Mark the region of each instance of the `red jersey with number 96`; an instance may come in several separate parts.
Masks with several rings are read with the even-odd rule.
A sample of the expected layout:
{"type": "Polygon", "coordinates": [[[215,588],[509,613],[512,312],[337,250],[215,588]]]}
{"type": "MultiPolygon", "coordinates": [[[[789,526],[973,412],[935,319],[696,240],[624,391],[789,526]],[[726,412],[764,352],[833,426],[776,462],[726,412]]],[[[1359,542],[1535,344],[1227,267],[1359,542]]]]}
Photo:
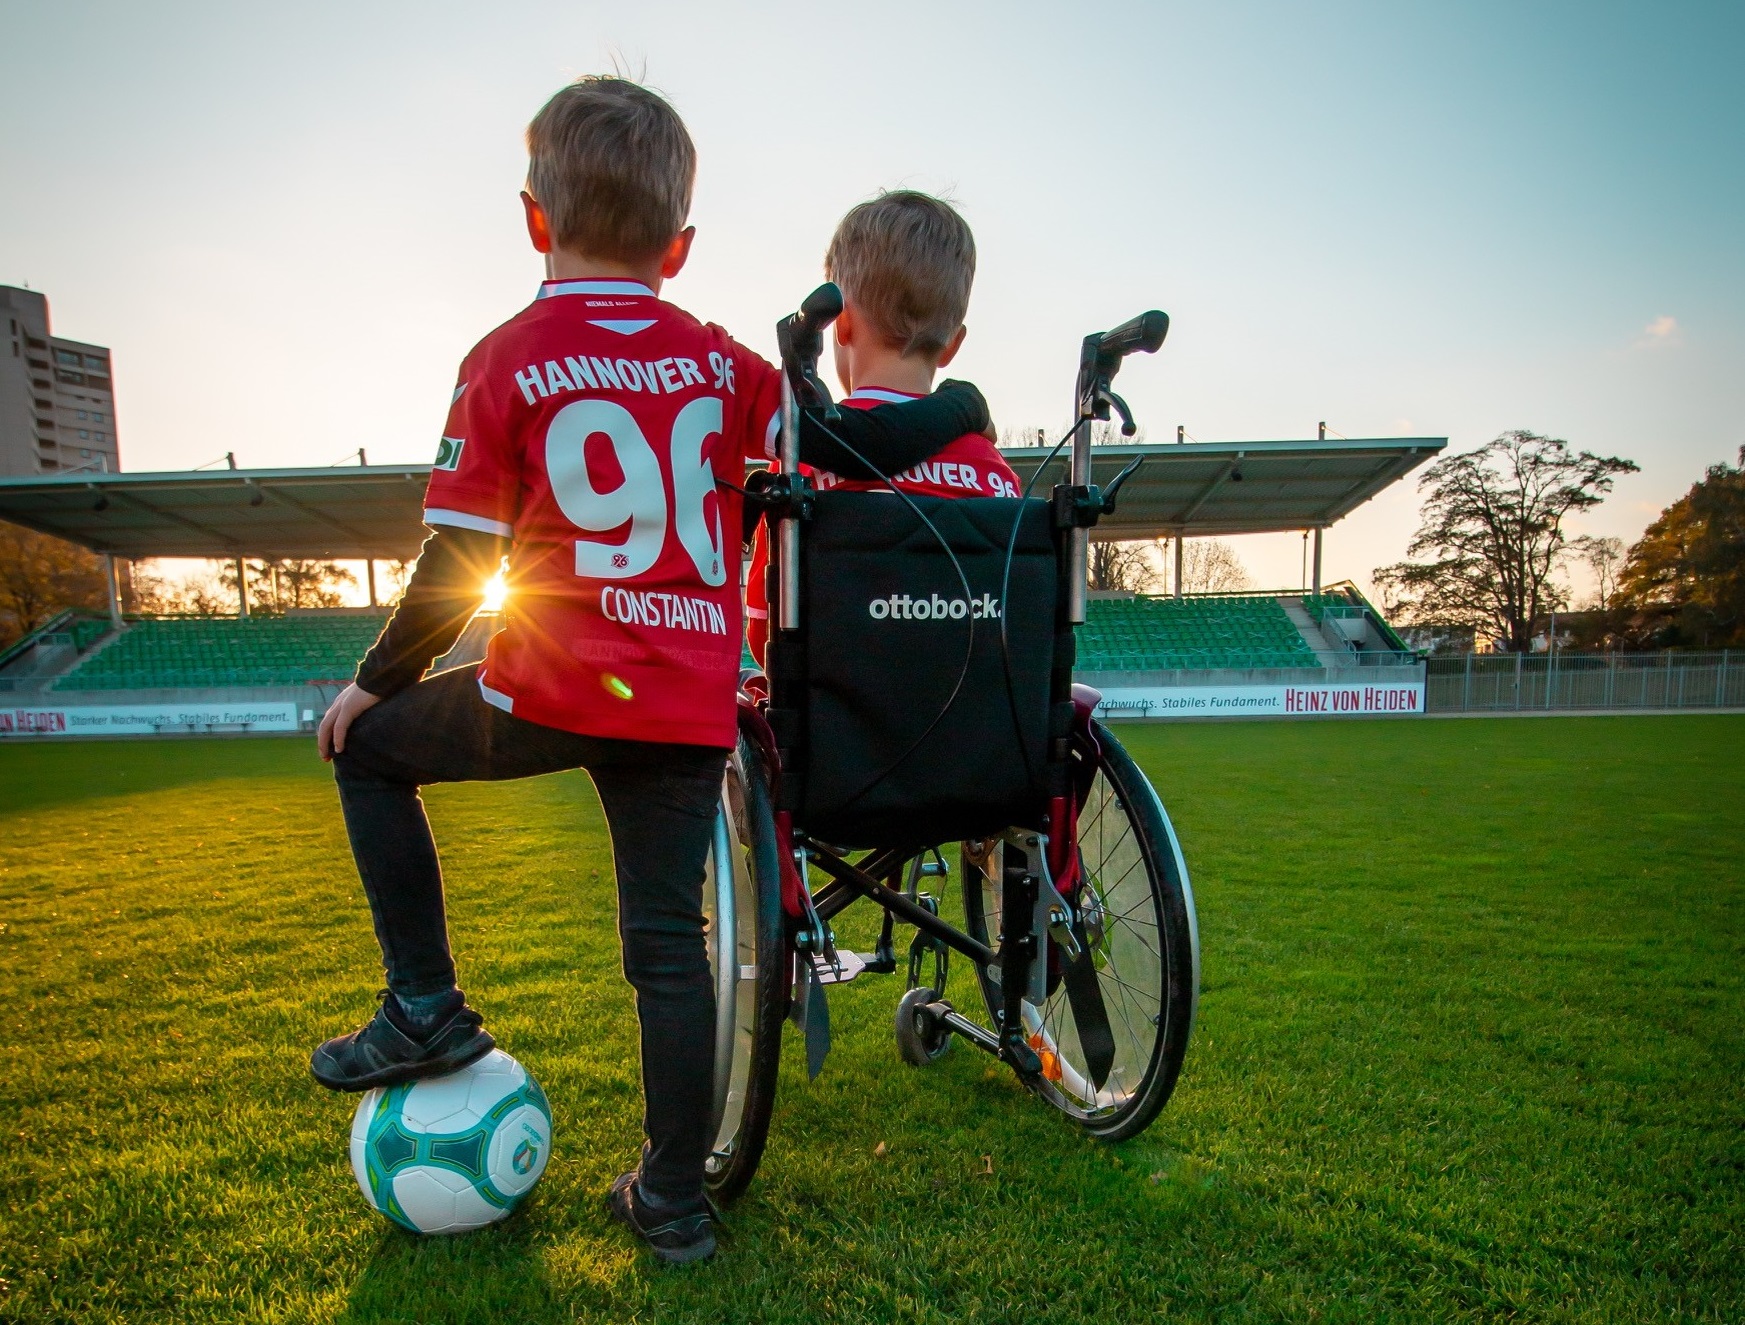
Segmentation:
{"type": "Polygon", "coordinates": [[[545,281],[534,304],[482,340],[464,361],[426,497],[425,524],[493,532],[513,539],[504,629],[492,639],[479,681],[485,700],[532,722],[593,736],[731,747],[736,739],[735,690],[741,653],[740,496],[716,480],[743,485],[746,457],[772,455],[781,393],[777,370],[712,324],[702,324],[633,280],[545,281]]]}

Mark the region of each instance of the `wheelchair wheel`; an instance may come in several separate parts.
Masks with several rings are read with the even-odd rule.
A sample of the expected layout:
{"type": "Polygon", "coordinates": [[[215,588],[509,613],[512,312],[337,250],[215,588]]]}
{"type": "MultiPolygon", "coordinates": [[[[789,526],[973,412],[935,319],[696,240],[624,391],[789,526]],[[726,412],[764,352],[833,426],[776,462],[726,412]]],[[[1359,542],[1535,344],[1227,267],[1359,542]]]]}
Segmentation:
{"type": "Polygon", "coordinates": [[[729,761],[705,875],[704,896],[708,948],[716,995],[714,1098],[714,1138],[706,1166],[706,1182],[715,1201],[727,1205],[743,1193],[755,1174],[764,1150],[776,1089],[782,1027],[787,1008],[786,956],[775,828],[767,781],[756,751],[743,739],[729,761]]]}
{"type": "MultiPolygon", "coordinates": [[[[1044,1072],[1034,1086],[1041,1095],[1099,1139],[1119,1142],[1140,1133],[1156,1116],[1174,1089],[1191,1033],[1198,992],[1198,939],[1192,892],[1174,831],[1155,791],[1119,741],[1102,724],[1092,724],[1102,754],[1077,829],[1087,890],[1079,903],[1116,1049],[1113,1067],[1100,1090],[1090,1080],[1064,982],[1052,978],[1043,1005],[1022,1004],[1027,1038],[1043,1060],[1044,1072]]],[[[999,926],[1003,844],[992,839],[963,845],[963,877],[966,929],[982,941],[995,945],[999,926]]],[[[998,968],[977,970],[991,1017],[1002,1004],[998,968]]]]}

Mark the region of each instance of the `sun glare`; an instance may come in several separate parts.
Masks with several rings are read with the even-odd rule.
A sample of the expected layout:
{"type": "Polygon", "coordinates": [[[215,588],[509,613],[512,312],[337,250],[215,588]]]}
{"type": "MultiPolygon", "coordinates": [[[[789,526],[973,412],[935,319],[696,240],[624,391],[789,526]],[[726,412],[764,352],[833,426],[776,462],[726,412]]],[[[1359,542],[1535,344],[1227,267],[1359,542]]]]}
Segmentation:
{"type": "Polygon", "coordinates": [[[485,583],[485,591],[483,610],[489,612],[501,612],[508,594],[508,588],[503,571],[500,571],[485,583]]]}

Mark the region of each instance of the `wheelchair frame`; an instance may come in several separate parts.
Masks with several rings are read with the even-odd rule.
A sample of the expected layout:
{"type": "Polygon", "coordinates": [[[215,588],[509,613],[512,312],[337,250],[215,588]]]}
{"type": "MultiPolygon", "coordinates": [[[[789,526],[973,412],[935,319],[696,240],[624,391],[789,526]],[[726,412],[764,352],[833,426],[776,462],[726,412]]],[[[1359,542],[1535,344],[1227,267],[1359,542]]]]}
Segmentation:
{"type": "MultiPolygon", "coordinates": [[[[1061,985],[1067,989],[1084,1076],[1099,1099],[1116,1053],[1093,952],[1103,933],[1077,880],[1080,803],[1115,751],[1123,762],[1120,793],[1129,825],[1145,819],[1136,849],[1146,858],[1154,900],[1159,876],[1168,876],[1183,914],[1172,918],[1187,960],[1164,962],[1164,978],[1186,987],[1161,994],[1153,1056],[1143,1081],[1154,1097],[1117,1122],[1054,1100],[1093,1134],[1116,1141],[1143,1129],[1168,1098],[1185,1052],[1197,1002],[1199,953],[1191,890],[1174,833],[1153,788],[1093,715],[1097,692],[1071,682],[1073,627],[1084,622],[1088,534],[1139,462],[1122,471],[1105,492],[1089,481],[1091,424],[1119,412],[1127,435],[1134,431],[1131,413],[1110,385],[1126,354],[1156,351],[1167,333],[1168,316],[1150,311],[1109,332],[1087,335],[1080,352],[1070,482],[1055,485],[1050,503],[1060,567],[1050,701],[1056,714],[1071,712],[1070,726],[1049,729],[1045,821],[964,847],[998,863],[999,931],[979,937],[939,917],[937,905],[916,890],[919,878],[948,872],[939,847],[873,849],[860,857],[811,838],[777,799],[773,815],[782,912],[782,1005],[805,1029],[810,1070],[815,1077],[829,1045],[823,989],[867,973],[894,973],[893,925],[899,921],[919,931],[910,956],[910,987],[898,1009],[898,1041],[906,1060],[919,1065],[937,1058],[953,1035],[1006,1062],[1029,1087],[1045,1094],[1062,1077],[1060,1058],[1026,1020],[1061,985]],[[960,1013],[918,978],[926,947],[932,948],[940,984],[949,951],[971,962],[997,1028],[992,1031],[960,1013]],[[861,898],[884,911],[882,934],[871,961],[837,950],[830,921],[861,898]],[[806,883],[808,865],[828,877],[815,894],[806,883]],[[1185,1015],[1176,1015],[1175,997],[1186,1001],[1185,1015]]],[[[776,522],[771,659],[800,631],[800,523],[809,513],[811,489],[798,460],[798,410],[835,411],[816,373],[824,330],[841,310],[840,292],[825,284],[777,328],[783,364],[782,434],[778,465],[759,497],[776,522]]],[[[719,1199],[731,1200],[748,1184],[762,1151],[770,1099],[760,1099],[738,1163],[714,1162],[710,1178],[719,1199]]],[[[752,700],[741,696],[741,735],[769,776],[779,781],[783,759],[776,737],[752,700]]],[[[736,1068],[718,1052],[716,1097],[718,1126],[736,1068]]],[[[734,1027],[718,1026],[718,1046],[731,1046],[734,1027]]],[[[772,1091],[774,1066],[763,1045],[772,1091]]],[[[725,998],[733,985],[717,978],[725,998]]]]}

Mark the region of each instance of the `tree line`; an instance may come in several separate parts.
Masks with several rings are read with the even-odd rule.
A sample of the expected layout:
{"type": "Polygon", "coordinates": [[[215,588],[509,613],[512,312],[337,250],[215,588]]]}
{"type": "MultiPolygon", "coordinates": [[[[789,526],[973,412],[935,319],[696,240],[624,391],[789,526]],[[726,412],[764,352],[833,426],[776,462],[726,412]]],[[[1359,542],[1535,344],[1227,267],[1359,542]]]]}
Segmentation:
{"type": "Polygon", "coordinates": [[[1604,649],[1721,648],[1745,645],[1745,446],[1738,466],[1712,465],[1688,493],[1664,509],[1636,543],[1569,534],[1565,521],[1602,503],[1619,476],[1639,471],[1634,461],[1577,450],[1564,440],[1513,429],[1472,452],[1442,458],[1418,482],[1424,501],[1407,560],[1373,571],[1386,614],[1398,626],[1423,628],[1465,648],[1481,642],[1507,652],[1531,652],[1537,639],[1551,640],[1553,617],[1558,647],[1604,649]],[[1586,603],[1576,604],[1564,578],[1578,564],[1592,573],[1596,591],[1586,603]]]}

